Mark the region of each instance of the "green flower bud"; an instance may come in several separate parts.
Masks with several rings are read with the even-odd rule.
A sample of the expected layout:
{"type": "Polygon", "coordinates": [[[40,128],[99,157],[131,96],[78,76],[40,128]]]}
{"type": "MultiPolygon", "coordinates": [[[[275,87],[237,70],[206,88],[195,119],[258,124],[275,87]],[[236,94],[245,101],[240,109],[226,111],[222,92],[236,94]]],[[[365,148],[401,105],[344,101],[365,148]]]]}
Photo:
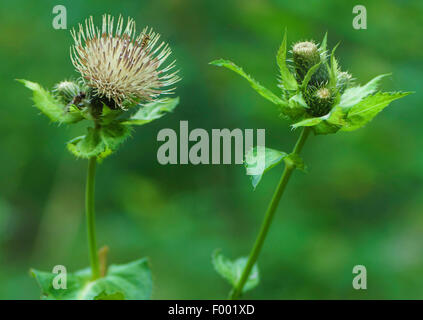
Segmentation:
{"type": "MultiPolygon", "coordinates": [[[[295,43],[292,50],[293,55],[293,59],[298,82],[301,83],[309,70],[315,65],[321,62],[322,58],[321,53],[318,47],[313,41],[309,41],[295,43]]],[[[329,78],[328,70],[325,64],[321,64],[321,66],[316,71],[313,75],[309,83],[311,85],[319,85],[327,82],[329,78]]]]}
{"type": "Polygon", "coordinates": [[[305,99],[307,103],[307,105],[311,108],[307,109],[309,114],[315,117],[319,117],[325,115],[329,113],[331,109],[335,99],[335,95],[329,88],[325,87],[315,89],[311,90],[305,95],[305,99]]]}
{"type": "Polygon", "coordinates": [[[337,81],[337,87],[340,93],[342,94],[351,84],[353,79],[352,78],[351,74],[350,74],[347,72],[341,72],[338,74],[337,81]]]}
{"type": "Polygon", "coordinates": [[[80,91],[80,86],[76,83],[72,81],[63,81],[57,84],[56,84],[53,90],[56,94],[65,104],[69,104],[73,101],[75,97],[79,96],[81,89],[80,91]]]}

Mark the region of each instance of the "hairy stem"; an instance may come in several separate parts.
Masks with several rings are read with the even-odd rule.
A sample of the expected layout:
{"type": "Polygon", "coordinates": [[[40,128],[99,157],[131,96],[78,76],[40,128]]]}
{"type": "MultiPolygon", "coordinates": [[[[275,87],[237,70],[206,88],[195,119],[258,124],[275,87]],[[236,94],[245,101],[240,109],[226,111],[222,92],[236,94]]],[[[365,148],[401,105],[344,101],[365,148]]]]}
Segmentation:
{"type": "Polygon", "coordinates": [[[98,279],[100,277],[100,273],[99,260],[97,252],[96,236],[95,227],[95,210],[94,201],[95,181],[96,161],[96,157],[92,157],[89,159],[86,186],[86,214],[87,232],[89,249],[90,257],[90,262],[92,273],[92,280],[98,279]]]}
{"type": "MultiPolygon", "coordinates": [[[[229,300],[236,300],[240,295],[253,267],[257,260],[266,237],[274,215],[287,184],[292,174],[295,169],[295,165],[287,163],[284,170],[278,185],[273,196],[268,208],[261,226],[260,230],[250,254],[245,268],[238,283],[229,294],[229,300]]],[[[296,154],[300,153],[310,132],[310,128],[305,126],[294,148],[292,153],[296,154]]]]}

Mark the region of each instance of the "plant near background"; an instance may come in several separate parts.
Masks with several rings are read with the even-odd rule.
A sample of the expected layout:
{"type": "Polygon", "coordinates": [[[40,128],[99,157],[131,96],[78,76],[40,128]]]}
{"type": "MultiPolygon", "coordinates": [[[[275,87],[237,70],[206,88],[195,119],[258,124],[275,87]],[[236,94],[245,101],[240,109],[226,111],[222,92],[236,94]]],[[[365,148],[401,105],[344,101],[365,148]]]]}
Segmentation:
{"type": "MultiPolygon", "coordinates": [[[[292,60],[287,60],[287,38],[286,31],[283,40],[276,57],[280,72],[279,85],[282,93],[277,95],[261,85],[231,61],[222,59],[213,61],[209,64],[221,67],[225,67],[237,73],[248,81],[252,87],[262,96],[276,105],[281,113],[281,117],[290,121],[292,129],[303,128],[292,152],[288,153],[268,148],[264,150],[265,165],[262,173],[251,176],[254,189],[261,180],[263,174],[278,164],[284,162],[285,168],[267,210],[258,235],[248,257],[240,258],[234,261],[229,260],[218,251],[213,254],[212,259],[215,268],[218,273],[230,282],[232,289],[229,295],[229,299],[237,299],[246,291],[255,287],[259,282],[259,271],[256,263],[281,198],[292,174],[297,169],[304,169],[304,164],[299,155],[311,132],[315,135],[333,134],[342,131],[354,131],[364,126],[393,101],[411,93],[409,92],[381,92],[376,90],[380,80],[388,75],[381,75],[376,77],[363,86],[357,85],[350,74],[341,70],[335,57],[336,45],[328,56],[327,49],[327,34],[319,45],[312,41],[296,42],[292,47],[292,60]]],[[[255,159],[260,149],[254,147],[246,154],[245,165],[247,169],[256,167],[255,159]]]]}
{"type": "Polygon", "coordinates": [[[53,121],[59,124],[73,124],[84,120],[92,125],[87,128],[86,134],[73,139],[67,143],[68,150],[78,158],[88,159],[88,170],[86,184],[86,221],[90,262],[91,267],[71,274],[67,274],[67,289],[55,288],[52,283],[57,274],[35,270],[30,270],[42,290],[42,298],[53,299],[150,299],[152,290],[152,282],[150,269],[146,258],[122,265],[111,265],[108,269],[106,263],[106,250],[97,251],[95,224],[94,197],[96,164],[117,150],[118,146],[130,136],[133,125],[143,125],[159,118],[176,107],[180,98],[162,98],[163,94],[172,94],[174,89],[170,87],[180,80],[175,69],[175,61],[164,67],[162,65],[172,52],[165,42],[158,43],[160,35],[146,28],[137,36],[134,19],[128,18],[126,25],[120,15],[114,30],[114,17],[104,14],[101,29],[95,26],[92,16],[85,21],[85,29],[80,23],[78,31],[72,30],[74,44],[71,48],[71,61],[81,76],[77,81],[63,81],[57,84],[52,91],[46,90],[36,83],[25,80],[18,80],[33,92],[33,100],[36,107],[53,121]]]}

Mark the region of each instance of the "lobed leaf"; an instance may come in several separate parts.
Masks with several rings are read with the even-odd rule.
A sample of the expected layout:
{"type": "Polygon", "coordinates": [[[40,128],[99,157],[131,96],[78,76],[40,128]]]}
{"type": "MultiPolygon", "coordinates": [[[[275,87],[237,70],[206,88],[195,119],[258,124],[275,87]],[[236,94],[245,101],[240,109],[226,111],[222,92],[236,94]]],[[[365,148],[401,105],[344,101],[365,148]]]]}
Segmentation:
{"type": "Polygon", "coordinates": [[[209,64],[221,67],[225,67],[235,72],[240,75],[248,81],[253,89],[255,90],[263,97],[275,104],[280,105],[286,106],[288,104],[283,100],[277,96],[272,92],[263,86],[243,71],[244,70],[229,60],[220,59],[218,60],[214,60],[209,64]]]}
{"type": "Polygon", "coordinates": [[[91,276],[91,272],[88,268],[75,273],[67,274],[66,279],[66,289],[55,289],[53,285],[53,279],[59,275],[48,272],[44,272],[32,269],[31,273],[36,280],[41,290],[41,298],[51,300],[119,300],[123,299],[128,300],[146,300],[151,298],[152,290],[152,279],[150,270],[147,259],[144,258],[124,265],[111,265],[108,270],[106,276],[93,281],[90,280],[91,276]]]}
{"type": "MultiPolygon", "coordinates": [[[[212,256],[212,262],[214,267],[216,271],[234,287],[237,285],[241,277],[243,271],[247,263],[248,258],[246,257],[239,258],[234,261],[229,260],[220,253],[220,250],[215,250],[212,256]]],[[[256,287],[259,283],[259,272],[257,264],[255,264],[252,269],[243,289],[243,293],[256,287]]]]}

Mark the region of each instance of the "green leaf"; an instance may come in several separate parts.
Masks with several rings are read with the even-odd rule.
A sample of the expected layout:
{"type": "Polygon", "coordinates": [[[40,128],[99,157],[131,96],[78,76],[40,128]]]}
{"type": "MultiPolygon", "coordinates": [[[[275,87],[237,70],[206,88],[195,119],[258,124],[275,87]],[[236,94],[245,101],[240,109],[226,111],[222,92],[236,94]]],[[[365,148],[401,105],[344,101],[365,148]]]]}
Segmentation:
{"type": "Polygon", "coordinates": [[[170,98],[164,99],[146,104],[140,107],[138,111],[128,119],[122,122],[123,124],[136,125],[143,125],[152,121],[160,118],[168,112],[172,112],[176,107],[179,103],[179,97],[175,98],[170,98]]]}
{"type": "Polygon", "coordinates": [[[120,292],[116,292],[111,294],[108,294],[104,291],[95,297],[94,296],[94,300],[125,300],[124,295],[124,294],[120,292]]]}
{"type": "Polygon", "coordinates": [[[299,127],[302,127],[313,126],[317,125],[323,121],[325,116],[321,117],[318,117],[308,118],[298,122],[292,125],[293,128],[295,129],[299,127]]]}
{"type": "Polygon", "coordinates": [[[43,88],[37,83],[22,79],[16,80],[22,83],[29,89],[33,92],[33,101],[36,107],[52,121],[54,122],[69,123],[74,123],[84,119],[82,113],[76,108],[74,108],[68,112],[66,110],[66,106],[59,101],[48,91],[43,88]]]}
{"type": "Polygon", "coordinates": [[[284,89],[289,90],[297,90],[298,85],[296,80],[288,68],[286,62],[286,55],[287,49],[286,51],[287,43],[287,32],[285,29],[285,31],[282,43],[280,47],[279,48],[276,59],[280,70],[281,79],[281,83],[284,89]]]}
{"type": "Polygon", "coordinates": [[[122,265],[111,265],[108,270],[107,275],[94,281],[90,281],[91,273],[89,269],[82,270],[75,273],[67,274],[66,279],[66,289],[55,289],[53,285],[53,280],[62,274],[55,274],[48,272],[44,272],[32,269],[31,273],[36,280],[41,290],[42,299],[57,300],[114,300],[123,299],[130,300],[145,300],[151,298],[152,288],[152,283],[151,272],[146,258],[122,265]]]}
{"type": "Polygon", "coordinates": [[[386,107],[393,101],[400,98],[404,97],[410,94],[412,92],[395,92],[391,93],[387,92],[379,92],[375,94],[370,96],[369,96],[363,100],[359,103],[355,105],[349,110],[347,118],[347,123],[342,129],[342,131],[353,131],[358,129],[362,127],[370,121],[380,112],[386,107]]]}
{"type": "Polygon", "coordinates": [[[302,82],[301,87],[304,90],[306,90],[307,87],[309,82],[314,74],[318,69],[321,66],[322,62],[319,62],[308,70],[307,73],[302,82]]]}
{"type": "Polygon", "coordinates": [[[209,64],[221,67],[225,67],[235,72],[240,75],[248,81],[253,89],[254,89],[262,96],[268,100],[275,104],[287,106],[287,102],[283,100],[277,96],[272,92],[260,84],[250,76],[243,71],[243,69],[236,65],[232,62],[228,60],[221,59],[213,61],[209,64]]]}
{"type": "Polygon", "coordinates": [[[288,154],[284,152],[273,149],[263,147],[253,147],[246,155],[244,164],[245,164],[247,175],[250,175],[253,187],[255,189],[261,180],[263,174],[281,162],[288,154]],[[260,148],[264,151],[260,156],[260,148]]]}
{"type": "Polygon", "coordinates": [[[117,150],[118,146],[126,140],[130,136],[131,128],[127,125],[115,121],[107,125],[101,126],[100,129],[88,128],[88,133],[84,136],[77,137],[68,142],[67,147],[69,151],[77,157],[82,158],[98,157],[100,161],[112,153],[117,150]]]}
{"type": "Polygon", "coordinates": [[[121,109],[113,109],[109,108],[106,104],[103,103],[102,112],[100,120],[101,121],[101,125],[108,125],[113,122],[115,122],[117,118],[123,114],[125,112],[121,109]]]}
{"type": "Polygon", "coordinates": [[[328,33],[326,32],[320,46],[320,50],[321,52],[325,52],[327,48],[327,39],[328,33]]]}
{"type": "Polygon", "coordinates": [[[384,74],[376,77],[363,86],[358,86],[349,88],[345,90],[341,97],[340,101],[338,105],[343,108],[350,108],[357,104],[361,101],[367,96],[374,93],[377,89],[379,83],[381,79],[391,74],[384,74]]]}
{"type": "Polygon", "coordinates": [[[84,158],[88,158],[99,155],[106,150],[106,146],[100,135],[99,131],[92,128],[87,128],[88,132],[85,136],[81,136],[74,139],[68,142],[67,147],[69,151],[77,157],[84,158]]]}
{"type": "MultiPolygon", "coordinates": [[[[220,253],[220,250],[215,250],[212,256],[212,262],[214,267],[216,271],[234,287],[236,286],[240,279],[243,271],[247,263],[248,258],[246,257],[239,258],[234,261],[229,260],[220,253]]],[[[259,272],[257,264],[255,264],[252,269],[243,289],[243,293],[256,287],[259,283],[259,272]]]]}
{"type": "Polygon", "coordinates": [[[100,130],[100,134],[101,138],[105,145],[113,151],[130,136],[131,128],[127,125],[122,124],[117,122],[113,122],[106,126],[102,126],[100,130]]]}
{"type": "Polygon", "coordinates": [[[330,70],[329,68],[330,76],[329,87],[333,89],[336,88],[337,78],[339,70],[339,67],[337,61],[335,57],[335,52],[338,46],[339,46],[339,42],[333,49],[331,53],[330,62],[331,60],[330,70]]]}
{"type": "Polygon", "coordinates": [[[294,124],[292,126],[294,129],[300,127],[307,127],[305,126],[313,127],[314,134],[328,134],[337,132],[342,126],[346,124],[347,110],[344,109],[338,106],[334,106],[328,114],[320,117],[308,118],[294,124]]]}

